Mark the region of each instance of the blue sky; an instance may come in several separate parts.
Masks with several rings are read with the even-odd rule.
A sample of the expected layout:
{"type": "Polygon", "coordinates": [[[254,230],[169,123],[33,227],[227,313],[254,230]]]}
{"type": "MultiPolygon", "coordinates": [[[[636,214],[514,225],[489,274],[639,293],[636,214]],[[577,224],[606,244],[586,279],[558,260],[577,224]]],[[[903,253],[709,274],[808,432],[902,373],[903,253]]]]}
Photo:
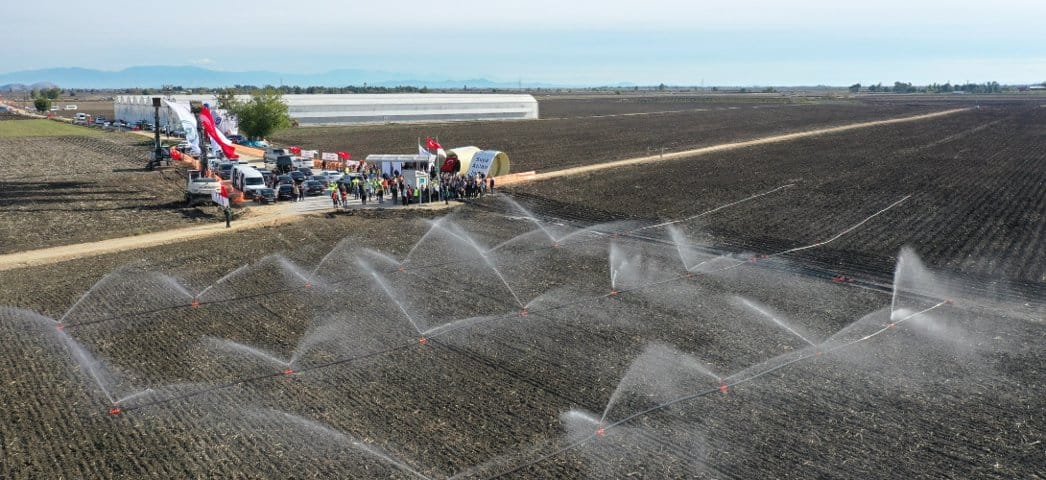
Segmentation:
{"type": "Polygon", "coordinates": [[[514,3],[468,0],[445,2],[402,0],[395,2],[316,0],[277,1],[261,0],[183,0],[153,7],[154,3],[54,0],[45,8],[54,15],[39,16],[40,5],[22,1],[0,8],[7,22],[0,32],[0,72],[68,66],[113,70],[139,65],[195,65],[222,70],[254,70],[316,72],[345,68],[399,72],[438,78],[582,84],[618,83],[700,85],[847,85],[857,83],[999,81],[1005,83],[1046,82],[1046,1],[995,2],[878,0],[873,2],[808,1],[778,2],[756,0],[743,3],[661,0],[643,2],[535,0],[514,3]],[[156,49],[148,44],[160,32],[156,49]]]}

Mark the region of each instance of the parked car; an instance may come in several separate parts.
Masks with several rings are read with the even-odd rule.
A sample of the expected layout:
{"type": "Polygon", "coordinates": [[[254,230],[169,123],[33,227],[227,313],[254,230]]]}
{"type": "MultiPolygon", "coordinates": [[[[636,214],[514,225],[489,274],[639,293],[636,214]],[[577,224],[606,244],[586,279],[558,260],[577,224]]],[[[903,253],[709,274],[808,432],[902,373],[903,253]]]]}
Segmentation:
{"type": "Polygon", "coordinates": [[[254,202],[265,204],[277,203],[277,197],[276,190],[269,188],[264,188],[256,191],[254,198],[254,202]]]}
{"type": "Polygon", "coordinates": [[[289,184],[280,184],[276,189],[276,196],[278,200],[294,200],[295,198],[293,194],[293,186],[289,184]]]}
{"type": "Polygon", "coordinates": [[[293,178],[289,175],[279,175],[276,179],[277,184],[285,184],[289,185],[293,183],[293,178]]]}
{"type": "Polygon", "coordinates": [[[298,171],[293,171],[288,174],[291,177],[295,183],[300,183],[304,181],[305,181],[306,177],[304,174],[298,171]]]}
{"type": "Polygon", "coordinates": [[[307,177],[310,177],[314,175],[313,171],[308,167],[299,167],[297,170],[302,173],[307,177]]]}
{"type": "Polygon", "coordinates": [[[315,180],[306,180],[303,184],[303,188],[305,188],[305,193],[310,196],[323,195],[326,189],[324,185],[320,182],[315,180]]]}
{"type": "Polygon", "coordinates": [[[308,176],[307,180],[316,181],[320,182],[324,187],[325,188],[329,187],[330,183],[326,176],[320,175],[313,175],[309,177],[308,176]]]}
{"type": "Polygon", "coordinates": [[[343,173],[339,171],[333,170],[322,171],[322,175],[326,177],[328,182],[331,183],[337,182],[343,175],[343,173]]]}

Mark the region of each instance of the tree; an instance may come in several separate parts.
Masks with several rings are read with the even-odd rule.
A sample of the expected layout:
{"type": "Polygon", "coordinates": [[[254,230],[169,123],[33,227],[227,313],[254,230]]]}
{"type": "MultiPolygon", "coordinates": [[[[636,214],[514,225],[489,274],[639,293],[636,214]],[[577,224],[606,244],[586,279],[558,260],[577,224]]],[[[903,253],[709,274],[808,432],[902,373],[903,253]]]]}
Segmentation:
{"type": "Polygon", "coordinates": [[[230,94],[219,96],[216,106],[226,110],[237,118],[239,130],[252,139],[262,139],[279,129],[288,127],[292,125],[287,104],[283,101],[282,96],[277,89],[271,87],[251,93],[251,100],[244,102],[237,99],[230,94]]]}
{"type": "Polygon", "coordinates": [[[855,83],[849,87],[849,92],[852,93],[857,93],[859,92],[861,88],[861,84],[859,83],[855,83]]]}
{"type": "Polygon", "coordinates": [[[41,112],[45,112],[50,110],[52,103],[51,99],[42,96],[34,98],[34,106],[37,111],[41,112]]]}
{"type": "Polygon", "coordinates": [[[57,87],[43,90],[40,91],[41,96],[45,97],[51,100],[55,100],[59,97],[61,93],[61,89],[57,87]]]}
{"type": "Polygon", "coordinates": [[[666,89],[666,85],[664,83],[660,83],[657,88],[659,91],[663,91],[666,89]]]}

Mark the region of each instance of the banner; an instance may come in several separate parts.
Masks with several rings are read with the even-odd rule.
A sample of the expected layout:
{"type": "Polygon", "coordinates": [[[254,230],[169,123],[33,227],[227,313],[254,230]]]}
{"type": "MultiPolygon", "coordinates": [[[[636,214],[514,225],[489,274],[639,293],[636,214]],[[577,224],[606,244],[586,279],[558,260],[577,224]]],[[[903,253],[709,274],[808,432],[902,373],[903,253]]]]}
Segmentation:
{"type": "Polygon", "coordinates": [[[225,157],[229,159],[239,159],[238,155],[235,153],[235,149],[226,137],[216,129],[208,106],[205,104],[201,107],[200,119],[206,132],[212,139],[218,143],[225,157]]]}
{"type": "Polygon", "coordinates": [[[335,161],[339,160],[339,157],[337,153],[329,152],[323,152],[321,155],[321,160],[328,161],[335,161]]]}
{"type": "Polygon", "coordinates": [[[494,159],[499,152],[491,150],[481,151],[474,154],[470,163],[467,173],[468,175],[477,176],[480,174],[488,175],[494,159]]]}
{"type": "Polygon", "coordinates": [[[197,130],[197,124],[196,119],[187,105],[179,104],[167,100],[163,100],[165,104],[176,116],[182,128],[185,132],[186,141],[190,146],[190,154],[194,156],[199,156],[201,152],[197,130]]]}

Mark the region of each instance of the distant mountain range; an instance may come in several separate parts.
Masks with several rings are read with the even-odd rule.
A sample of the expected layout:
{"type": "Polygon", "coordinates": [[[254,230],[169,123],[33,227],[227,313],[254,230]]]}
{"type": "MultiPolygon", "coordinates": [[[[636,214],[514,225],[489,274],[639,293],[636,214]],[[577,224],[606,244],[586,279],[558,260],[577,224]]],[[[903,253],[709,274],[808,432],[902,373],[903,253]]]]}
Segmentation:
{"type": "MultiPolygon", "coordinates": [[[[387,72],[356,69],[341,69],[320,73],[309,74],[262,71],[228,72],[190,66],[138,66],[116,71],[108,71],[83,68],[55,68],[14,72],[0,75],[0,92],[28,88],[37,88],[33,84],[45,82],[65,88],[87,88],[108,89],[131,88],[159,88],[164,85],[173,85],[185,88],[202,87],[229,87],[235,85],[273,85],[341,87],[348,86],[409,86],[435,88],[518,88],[519,82],[496,82],[485,79],[418,79],[410,75],[387,72]]],[[[526,87],[554,87],[563,85],[525,83],[526,87]]],[[[620,84],[616,86],[626,87],[632,84],[620,84]]]]}

